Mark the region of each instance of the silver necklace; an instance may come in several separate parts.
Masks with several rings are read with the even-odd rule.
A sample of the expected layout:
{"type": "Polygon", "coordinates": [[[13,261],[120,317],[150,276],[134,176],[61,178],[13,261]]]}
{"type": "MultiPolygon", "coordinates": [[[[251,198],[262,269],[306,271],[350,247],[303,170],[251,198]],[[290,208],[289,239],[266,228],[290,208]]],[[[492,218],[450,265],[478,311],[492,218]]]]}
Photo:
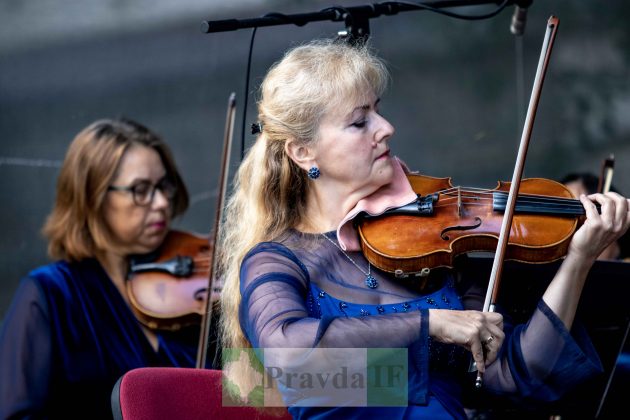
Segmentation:
{"type": "Polygon", "coordinates": [[[362,269],[338,244],[334,241],[324,234],[320,234],[338,249],[351,263],[365,275],[365,279],[364,282],[367,287],[371,289],[376,289],[378,286],[378,282],[371,274],[371,265],[368,260],[368,268],[367,272],[362,269]]]}

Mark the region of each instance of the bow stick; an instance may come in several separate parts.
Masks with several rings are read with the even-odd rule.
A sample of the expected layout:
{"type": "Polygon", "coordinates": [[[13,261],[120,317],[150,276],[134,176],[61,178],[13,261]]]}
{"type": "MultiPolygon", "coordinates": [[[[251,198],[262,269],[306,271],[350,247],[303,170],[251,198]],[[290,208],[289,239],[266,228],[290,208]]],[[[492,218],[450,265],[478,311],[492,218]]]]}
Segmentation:
{"type": "MultiPolygon", "coordinates": [[[[521,179],[530,138],[543,84],[559,22],[557,17],[551,16],[548,20],[542,48],[525,122],[510,188],[495,255],[483,309],[484,312],[494,312],[500,283],[501,274],[511,228],[515,205],[521,179]]],[[[483,374],[478,371],[475,386],[479,389],[483,383],[483,374]]],[[[471,371],[477,370],[473,363],[471,367],[471,371]]]]}
{"type": "Polygon", "coordinates": [[[211,300],[213,277],[216,270],[218,250],[217,241],[220,223],[222,218],[224,203],[225,192],[227,188],[229,164],[234,124],[236,103],[235,98],[235,93],[231,93],[228,102],[224,139],[221,167],[221,171],[217,201],[217,206],[213,234],[213,256],[209,271],[208,286],[208,297],[206,300],[206,308],[202,320],[197,355],[196,368],[204,368],[206,364],[208,343],[213,309],[211,300]]]}

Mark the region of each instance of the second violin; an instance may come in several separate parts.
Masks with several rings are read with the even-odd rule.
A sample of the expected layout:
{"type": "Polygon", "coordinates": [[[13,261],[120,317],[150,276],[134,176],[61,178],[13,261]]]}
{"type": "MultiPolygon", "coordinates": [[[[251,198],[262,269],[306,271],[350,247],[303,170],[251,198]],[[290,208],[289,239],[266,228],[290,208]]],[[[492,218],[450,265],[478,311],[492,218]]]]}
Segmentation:
{"type": "MultiPolygon", "coordinates": [[[[211,254],[213,247],[208,237],[180,231],[173,230],[168,233],[163,244],[155,253],[132,259],[127,285],[127,289],[132,309],[140,322],[151,329],[176,330],[188,325],[199,325],[204,312],[208,295],[208,279],[212,258],[211,254]]],[[[218,289],[213,291],[211,298],[213,302],[218,300],[218,289]]]]}

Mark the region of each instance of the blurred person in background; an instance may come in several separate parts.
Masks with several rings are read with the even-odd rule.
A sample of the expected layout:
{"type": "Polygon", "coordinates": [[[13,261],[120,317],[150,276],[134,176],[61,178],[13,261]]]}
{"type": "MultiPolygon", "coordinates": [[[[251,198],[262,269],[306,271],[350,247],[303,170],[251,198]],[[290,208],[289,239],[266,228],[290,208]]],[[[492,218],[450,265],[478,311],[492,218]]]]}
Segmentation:
{"type": "Polygon", "coordinates": [[[49,256],[57,261],[35,269],[23,278],[15,294],[0,331],[0,418],[112,418],[110,396],[115,383],[122,374],[134,368],[149,366],[195,366],[199,328],[185,328],[175,332],[163,332],[152,330],[139,323],[133,313],[126,285],[131,256],[155,251],[164,241],[173,218],[183,213],[188,207],[188,194],[169,148],[158,135],[139,123],[128,119],[104,119],[92,123],[81,131],[70,144],[58,178],[55,204],[42,230],[48,241],[49,256]]]}

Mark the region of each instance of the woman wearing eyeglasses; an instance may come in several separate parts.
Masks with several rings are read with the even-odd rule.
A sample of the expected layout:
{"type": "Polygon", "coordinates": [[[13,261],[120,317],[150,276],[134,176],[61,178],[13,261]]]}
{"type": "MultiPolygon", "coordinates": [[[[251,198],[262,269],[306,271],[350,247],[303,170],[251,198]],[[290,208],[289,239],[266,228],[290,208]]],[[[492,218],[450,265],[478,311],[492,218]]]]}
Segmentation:
{"type": "Polygon", "coordinates": [[[130,120],[99,120],[83,129],[71,143],[58,178],[56,201],[42,231],[49,240],[49,255],[58,261],[33,270],[22,280],[3,323],[0,335],[0,418],[111,418],[110,395],[116,380],[129,369],[146,366],[194,366],[199,330],[158,333],[148,330],[137,321],[131,310],[125,285],[130,256],[155,251],[166,237],[172,218],[183,213],[188,205],[188,195],[169,149],[157,135],[142,125],[130,120]]]}

